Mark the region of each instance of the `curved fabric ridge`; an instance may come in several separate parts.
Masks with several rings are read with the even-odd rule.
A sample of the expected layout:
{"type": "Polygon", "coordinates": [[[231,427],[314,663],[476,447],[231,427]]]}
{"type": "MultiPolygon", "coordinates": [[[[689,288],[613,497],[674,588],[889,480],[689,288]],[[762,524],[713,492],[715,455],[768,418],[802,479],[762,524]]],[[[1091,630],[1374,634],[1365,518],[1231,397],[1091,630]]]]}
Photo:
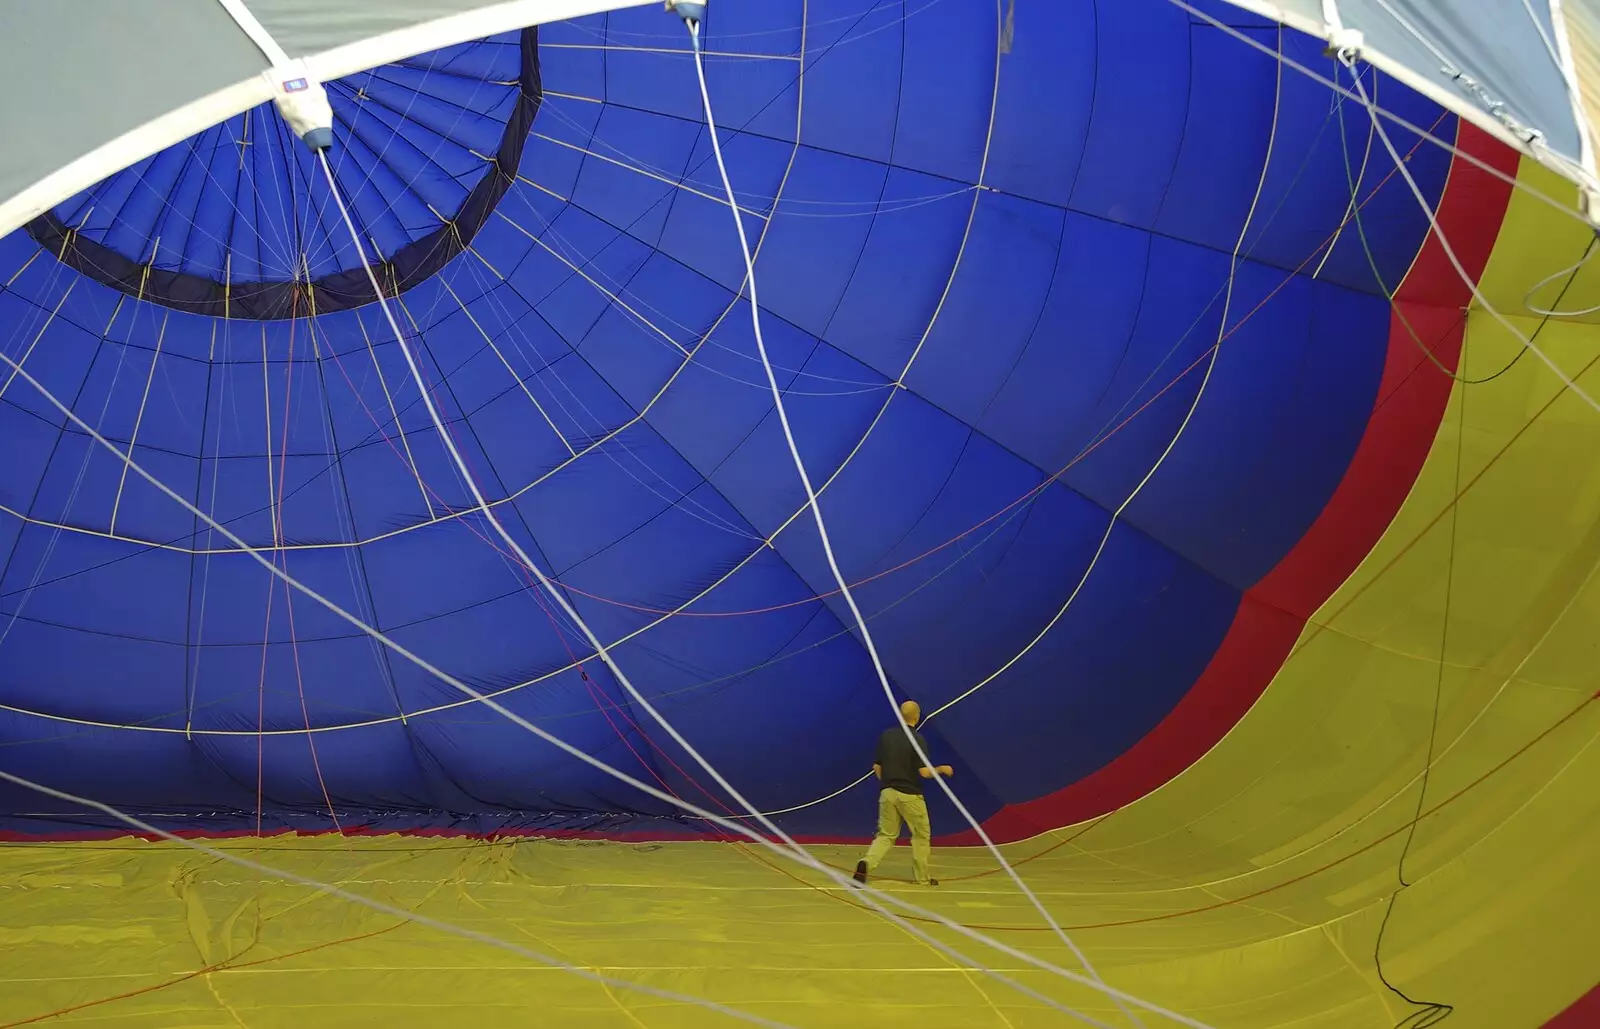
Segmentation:
{"type": "MultiPolygon", "coordinates": [[[[759,249],[764,325],[807,465],[897,691],[937,708],[924,733],[1012,861],[1110,983],[1222,1029],[1393,1029],[1420,1010],[1397,993],[1453,1008],[1450,1029],[1572,1029],[1600,976],[1600,685],[1593,662],[1600,605],[1600,419],[1462,284],[1362,110],[1164,0],[1081,0],[1009,10],[986,0],[844,7],[790,0],[719,7],[706,65],[740,211],[759,249]]],[[[654,10],[541,28],[539,103],[518,171],[465,249],[394,300],[421,385],[372,305],[252,321],[182,311],[80,273],[21,231],[0,238],[0,346],[111,441],[334,601],[578,747],[693,802],[731,810],[491,542],[419,402],[425,388],[510,531],[549,569],[644,691],[719,769],[839,869],[854,866],[876,799],[859,779],[890,716],[808,523],[747,327],[742,265],[706,139],[682,26],[654,10]]],[[[656,985],[698,993],[796,1026],[1012,1028],[1056,1019],[865,912],[854,897],[592,772],[385,653],[276,583],[70,427],[21,380],[0,381],[0,769],[112,804],[239,854],[656,985]]],[[[0,788],[0,1018],[39,1023],[437,1025],[440,1004],[472,1023],[702,1022],[704,1016],[493,957],[468,943],[126,835],[118,823],[10,786],[0,788]]],[[[1462,158],[1395,128],[1394,143],[1483,297],[1592,394],[1600,392],[1600,315],[1537,317],[1528,302],[1577,313],[1600,305],[1600,263],[1560,181],[1385,77],[1368,75],[1382,105],[1462,149],[1462,158]]],[[[938,888],[908,897],[1066,967],[1076,962],[936,796],[938,888]]],[[[432,182],[358,198],[376,163],[345,182],[366,229],[420,237],[432,182]]],[[[1331,71],[1320,41],[1213,3],[1261,47],[1331,71]]],[[[1101,994],[1052,981],[1061,1001],[1113,1025],[1124,1018],[1101,994]]],[[[190,271],[285,255],[184,245],[190,271]]],[[[895,891],[909,864],[895,852],[875,874],[895,891]]],[[[337,272],[333,236],[308,251],[337,272]]]]}
{"type": "MultiPolygon", "coordinates": [[[[1162,0],[1055,7],[1021,36],[959,4],[929,7],[890,34],[877,14],[844,22],[797,2],[720,13],[706,68],[740,205],[759,244],[764,317],[798,437],[896,690],[946,712],[927,723],[979,817],[1050,794],[1107,766],[1168,717],[1212,661],[1244,597],[1315,524],[1360,447],[1392,349],[1385,290],[1414,264],[1428,228],[1405,184],[1321,85],[1284,71],[1272,54],[1324,61],[1318,41],[1255,18],[1234,21],[1264,52],[1162,0]],[[1367,215],[1365,245],[1343,225],[1355,194],[1367,215]]],[[[807,837],[854,836],[872,823],[871,790],[854,787],[886,710],[803,513],[739,300],[742,265],[707,143],[682,28],[638,10],[539,31],[540,101],[515,180],[480,176],[528,103],[526,91],[459,131],[478,76],[496,98],[533,65],[477,56],[514,38],[449,48],[342,85],[390,102],[376,143],[349,117],[334,168],[362,232],[385,254],[459,254],[394,300],[428,389],[489,500],[660,708],[728,778],[807,837]],[[413,140],[439,141],[464,181],[411,177],[439,164],[413,140]],[[777,726],[769,753],[751,749],[741,728],[749,719],[777,726]],[[472,206],[489,181],[504,192],[491,212],[472,206]],[[467,205],[443,231],[439,196],[467,205]]],[[[226,187],[232,152],[205,134],[64,206],[103,247],[157,264],[109,284],[79,273],[23,233],[0,243],[1,307],[33,372],[120,447],[341,605],[565,739],[677,794],[704,797],[699,769],[643,715],[487,540],[379,311],[327,285],[355,265],[314,178],[238,209],[185,171],[199,153],[226,187]],[[257,323],[174,309],[156,270],[220,281],[293,281],[297,262],[321,288],[263,294],[257,323]]],[[[305,602],[64,426],[48,404],[13,382],[0,411],[18,457],[0,473],[7,545],[0,727],[22,767],[205,834],[249,830],[703,832],[705,827],[543,747],[305,602]]],[[[1376,76],[1369,86],[1406,119],[1449,136],[1455,121],[1427,100],[1376,76]]],[[[1446,153],[1400,132],[1407,167],[1432,204],[1450,172],[1446,153]]],[[[2,791],[7,832],[73,832],[18,794],[2,791]]]]}
{"type": "MultiPolygon", "coordinates": [[[[1395,295],[1388,353],[1373,415],[1344,478],[1313,526],[1272,571],[1245,594],[1227,634],[1208,667],[1172,712],[1148,735],[1106,767],[1056,793],[1000,811],[985,827],[997,839],[1013,840],[1101,816],[1139,799],[1178,775],[1220,740],[1266,689],[1315,612],[1368,555],[1412,489],[1445,410],[1451,383],[1429,360],[1429,354],[1454,371],[1467,324],[1459,312],[1472,303],[1472,293],[1449,262],[1437,237],[1431,236],[1395,295]]],[[[1470,275],[1481,276],[1497,238],[1519,164],[1515,154],[1468,123],[1460,123],[1457,145],[1465,156],[1455,158],[1437,212],[1440,229],[1470,275]],[[1500,179],[1471,162],[1472,158],[1510,178],[1500,179]]]]}

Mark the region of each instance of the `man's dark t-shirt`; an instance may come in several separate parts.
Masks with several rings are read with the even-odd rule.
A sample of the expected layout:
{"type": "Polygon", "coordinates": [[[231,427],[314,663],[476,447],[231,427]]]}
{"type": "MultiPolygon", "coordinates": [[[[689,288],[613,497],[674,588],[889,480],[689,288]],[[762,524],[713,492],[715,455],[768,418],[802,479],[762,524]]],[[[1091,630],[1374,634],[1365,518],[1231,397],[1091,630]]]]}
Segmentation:
{"type": "MultiPolygon", "coordinates": [[[[905,730],[897,725],[883,733],[878,743],[875,761],[881,768],[881,782],[883,787],[897,790],[904,793],[919,795],[923,793],[923,779],[918,772],[923,763],[907,738],[905,730]]],[[[926,742],[918,732],[915,739],[923,752],[932,755],[926,742]]]]}

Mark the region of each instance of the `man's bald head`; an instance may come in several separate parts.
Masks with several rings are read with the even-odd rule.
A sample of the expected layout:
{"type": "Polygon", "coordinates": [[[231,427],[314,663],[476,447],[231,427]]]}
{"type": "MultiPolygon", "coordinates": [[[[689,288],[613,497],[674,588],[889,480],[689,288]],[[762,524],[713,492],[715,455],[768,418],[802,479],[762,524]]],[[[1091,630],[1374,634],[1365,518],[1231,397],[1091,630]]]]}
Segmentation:
{"type": "Polygon", "coordinates": [[[900,705],[900,713],[906,724],[910,726],[915,726],[920,719],[920,705],[915,701],[911,700],[907,700],[900,705]]]}

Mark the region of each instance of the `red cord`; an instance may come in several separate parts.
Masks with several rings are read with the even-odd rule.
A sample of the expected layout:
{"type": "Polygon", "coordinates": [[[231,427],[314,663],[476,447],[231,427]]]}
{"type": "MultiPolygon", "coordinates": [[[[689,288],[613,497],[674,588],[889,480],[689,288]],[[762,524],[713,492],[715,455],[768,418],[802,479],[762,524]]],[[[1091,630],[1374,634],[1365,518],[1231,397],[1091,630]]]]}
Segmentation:
{"type": "MultiPolygon", "coordinates": [[[[24,1019],[0,1025],[0,1029],[15,1029],[94,1007],[159,991],[216,971],[247,968],[283,960],[339,945],[370,938],[390,932],[409,923],[402,921],[381,929],[318,944],[282,954],[237,964],[233,959],[227,959],[165,981],[115,995],[66,1007],[24,1019]]],[[[256,944],[252,944],[238,956],[249,952],[256,944]]]]}

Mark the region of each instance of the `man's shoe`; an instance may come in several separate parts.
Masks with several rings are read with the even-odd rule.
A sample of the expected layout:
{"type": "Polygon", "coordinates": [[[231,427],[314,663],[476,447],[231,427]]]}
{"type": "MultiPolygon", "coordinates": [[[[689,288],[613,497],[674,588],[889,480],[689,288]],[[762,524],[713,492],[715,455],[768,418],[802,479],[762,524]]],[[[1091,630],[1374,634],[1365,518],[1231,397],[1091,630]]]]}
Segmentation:
{"type": "Polygon", "coordinates": [[[864,885],[867,881],[868,866],[866,860],[862,860],[857,862],[854,872],[853,878],[856,883],[864,885]]]}

